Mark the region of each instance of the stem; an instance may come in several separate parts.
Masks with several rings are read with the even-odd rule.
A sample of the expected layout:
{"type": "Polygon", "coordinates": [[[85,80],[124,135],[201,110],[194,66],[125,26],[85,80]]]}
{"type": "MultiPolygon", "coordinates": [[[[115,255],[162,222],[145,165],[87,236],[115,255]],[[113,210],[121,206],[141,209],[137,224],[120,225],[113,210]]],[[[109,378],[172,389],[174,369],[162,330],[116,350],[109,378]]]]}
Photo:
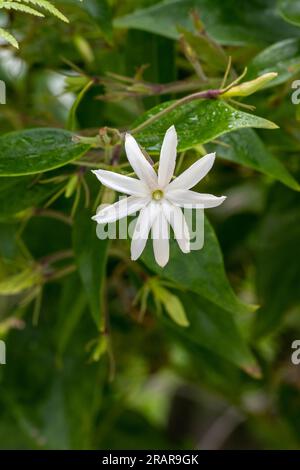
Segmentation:
{"type": "MultiPolygon", "coordinates": [[[[202,86],[204,81],[207,83],[207,79],[203,80],[180,80],[163,84],[159,83],[138,80],[135,78],[123,76],[110,72],[106,75],[110,78],[102,77],[95,77],[98,83],[104,84],[108,88],[110,86],[114,86],[110,93],[118,92],[126,94],[128,96],[135,96],[143,94],[150,96],[153,95],[162,95],[171,93],[190,92],[188,91],[198,90],[202,86]],[[144,93],[142,93],[142,88],[144,88],[144,93]]],[[[216,80],[210,80],[210,84],[214,81],[219,82],[216,80]]]]}
{"type": "Polygon", "coordinates": [[[40,259],[40,264],[44,265],[45,266],[56,262],[61,260],[73,257],[73,251],[71,250],[61,250],[63,251],[59,251],[46,256],[40,259]]]}
{"type": "Polygon", "coordinates": [[[152,116],[148,119],[135,128],[130,131],[132,134],[140,132],[143,129],[173,110],[178,107],[189,102],[200,99],[214,99],[218,97],[221,93],[221,89],[211,89],[203,91],[194,93],[190,95],[184,97],[176,101],[169,106],[165,108],[155,115],[152,116]]]}
{"type": "Polygon", "coordinates": [[[176,81],[178,82],[174,82],[167,84],[159,84],[155,85],[155,84],[152,85],[153,91],[160,95],[174,93],[186,92],[196,90],[198,90],[201,85],[203,86],[203,83],[199,81],[176,81]]]}
{"type": "Polygon", "coordinates": [[[179,157],[178,162],[176,166],[175,173],[175,175],[179,175],[178,174],[180,170],[185,156],[185,152],[182,152],[179,157]]]}
{"type": "Polygon", "coordinates": [[[65,187],[63,187],[55,193],[52,197],[52,198],[49,199],[45,205],[45,209],[47,208],[55,202],[65,191],[65,187]]]}
{"type": "Polygon", "coordinates": [[[88,186],[83,175],[82,174],[81,180],[85,195],[85,208],[88,208],[90,204],[90,191],[88,186]]]}
{"type": "Polygon", "coordinates": [[[77,160],[79,161],[75,161],[71,162],[71,164],[84,167],[96,169],[103,169],[113,171],[115,171],[121,168],[128,166],[128,164],[127,162],[119,165],[118,166],[106,164],[104,163],[99,163],[87,161],[77,160]]]}
{"type": "Polygon", "coordinates": [[[33,312],[32,321],[33,326],[37,326],[38,324],[40,313],[42,302],[43,294],[42,287],[39,291],[37,296],[36,299],[33,312]]]}
{"type": "Polygon", "coordinates": [[[47,282],[49,282],[57,280],[63,277],[76,271],[76,266],[74,265],[70,265],[56,271],[52,274],[47,277],[47,282]]]}
{"type": "Polygon", "coordinates": [[[35,208],[34,215],[37,216],[48,217],[56,219],[61,221],[67,224],[68,225],[72,225],[72,219],[68,216],[60,212],[56,211],[52,209],[41,208],[37,208],[36,210],[35,208]]]}

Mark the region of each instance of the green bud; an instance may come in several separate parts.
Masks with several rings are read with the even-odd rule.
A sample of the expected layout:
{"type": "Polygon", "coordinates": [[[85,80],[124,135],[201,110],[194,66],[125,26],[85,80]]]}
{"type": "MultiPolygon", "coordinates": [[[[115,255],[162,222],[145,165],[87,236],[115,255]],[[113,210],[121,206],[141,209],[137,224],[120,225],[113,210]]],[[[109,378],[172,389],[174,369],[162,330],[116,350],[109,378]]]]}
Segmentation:
{"type": "Polygon", "coordinates": [[[80,36],[81,35],[76,35],[74,38],[74,42],[78,50],[83,58],[86,62],[90,63],[94,61],[94,55],[92,50],[89,44],[84,37],[80,36]]]}
{"type": "Polygon", "coordinates": [[[178,325],[182,327],[189,327],[189,322],[182,304],[178,297],[168,291],[168,290],[152,280],[151,285],[152,291],[155,299],[161,303],[164,307],[167,313],[172,320],[178,325]]]}
{"type": "Polygon", "coordinates": [[[103,334],[100,338],[92,354],[92,360],[96,362],[99,361],[102,356],[107,352],[108,346],[108,340],[107,336],[103,334]]]}
{"type": "Polygon", "coordinates": [[[221,94],[222,97],[231,98],[231,97],[246,96],[250,95],[263,88],[267,83],[275,78],[278,74],[274,72],[269,72],[271,73],[266,73],[260,76],[253,80],[245,82],[228,89],[228,90],[221,94]]]}
{"type": "Polygon", "coordinates": [[[72,175],[67,184],[65,188],[65,197],[67,198],[71,197],[74,192],[76,189],[78,182],[78,176],[79,175],[76,174],[72,175]]]}

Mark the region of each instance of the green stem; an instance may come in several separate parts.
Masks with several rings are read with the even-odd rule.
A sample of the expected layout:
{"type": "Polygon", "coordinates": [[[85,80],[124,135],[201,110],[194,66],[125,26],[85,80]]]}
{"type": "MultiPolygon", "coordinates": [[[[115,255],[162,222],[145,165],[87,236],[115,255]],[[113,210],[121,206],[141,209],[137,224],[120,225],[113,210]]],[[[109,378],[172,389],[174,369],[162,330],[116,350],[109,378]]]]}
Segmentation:
{"type": "Polygon", "coordinates": [[[79,160],[77,161],[75,161],[71,162],[71,164],[84,167],[96,169],[103,169],[113,171],[118,171],[118,169],[128,166],[128,162],[115,166],[116,165],[111,165],[103,163],[99,163],[79,160]]]}
{"type": "Polygon", "coordinates": [[[72,219],[68,216],[58,211],[53,210],[51,209],[41,208],[37,208],[36,210],[35,208],[34,214],[35,216],[48,217],[56,219],[61,221],[68,225],[72,225],[72,219]]]}
{"type": "Polygon", "coordinates": [[[57,280],[76,271],[76,266],[74,265],[70,265],[56,271],[52,274],[47,277],[47,281],[49,282],[57,280]]]}
{"type": "Polygon", "coordinates": [[[63,250],[51,254],[44,257],[39,260],[40,264],[45,265],[43,266],[48,265],[54,263],[61,260],[73,257],[73,251],[71,250],[63,250]]]}

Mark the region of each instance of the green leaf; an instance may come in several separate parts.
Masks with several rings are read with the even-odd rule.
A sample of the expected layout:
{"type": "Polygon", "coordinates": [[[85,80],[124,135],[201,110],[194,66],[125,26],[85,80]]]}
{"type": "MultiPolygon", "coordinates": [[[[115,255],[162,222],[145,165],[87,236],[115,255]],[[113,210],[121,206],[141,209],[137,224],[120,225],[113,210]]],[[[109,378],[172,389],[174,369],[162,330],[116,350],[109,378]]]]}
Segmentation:
{"type": "Polygon", "coordinates": [[[50,1],[46,0],[16,0],[17,2],[31,4],[39,7],[46,10],[49,13],[66,23],[70,23],[69,22],[68,18],[53,5],[50,1]]]}
{"type": "Polygon", "coordinates": [[[57,324],[57,331],[56,335],[57,341],[56,340],[58,357],[60,360],[64,353],[77,326],[87,305],[86,297],[81,289],[79,277],[71,276],[66,281],[62,290],[60,301],[58,305],[58,310],[59,316],[57,324]]]}
{"type": "MultiPolygon", "coordinates": [[[[220,100],[199,100],[178,107],[173,110],[140,131],[137,132],[137,139],[142,146],[146,148],[149,152],[158,153],[165,133],[170,126],[174,124],[178,135],[178,151],[186,150],[200,144],[203,144],[212,140],[223,134],[233,131],[237,129],[251,127],[273,129],[277,127],[274,123],[260,117],[236,110],[225,102],[220,100]]],[[[158,113],[174,102],[170,101],[157,106],[148,111],[143,115],[134,123],[133,128],[138,126],[152,116],[158,113]]]]}
{"type": "Polygon", "coordinates": [[[80,3],[76,2],[81,8],[87,12],[91,20],[98,25],[107,41],[110,42],[112,41],[112,12],[109,4],[107,0],[90,0],[86,1],[84,0],[80,3]]]}
{"type": "Polygon", "coordinates": [[[189,45],[197,56],[197,57],[202,65],[202,63],[206,64],[206,70],[211,71],[212,75],[219,71],[223,72],[226,68],[228,62],[228,58],[226,54],[223,49],[206,34],[193,33],[183,28],[179,28],[179,31],[182,35],[184,39],[185,43],[189,45]]]}
{"type": "Polygon", "coordinates": [[[36,128],[27,130],[14,132],[5,134],[0,137],[0,176],[16,176],[28,174],[32,174],[50,170],[64,165],[71,161],[79,158],[89,150],[89,146],[84,144],[74,143],[72,140],[73,133],[59,129],[45,128],[36,128]]]}
{"type": "Polygon", "coordinates": [[[243,369],[252,376],[256,377],[260,377],[260,370],[250,350],[245,341],[242,337],[232,316],[223,309],[199,296],[189,293],[180,296],[186,311],[188,312],[190,326],[186,328],[177,327],[173,322],[168,322],[169,326],[177,331],[182,337],[223,357],[243,369]]]}
{"type": "Polygon", "coordinates": [[[87,209],[79,208],[75,217],[73,231],[73,246],[78,270],[89,305],[92,316],[99,330],[101,325],[103,309],[104,285],[107,255],[108,240],[101,240],[96,237],[96,225],[91,219],[92,214],[87,209]]]}
{"type": "Polygon", "coordinates": [[[265,42],[272,42],[275,36],[278,40],[290,37],[299,36],[300,32],[294,27],[285,23],[280,17],[276,10],[276,3],[272,0],[249,2],[244,2],[243,7],[238,9],[235,0],[189,0],[167,0],[149,7],[135,11],[130,14],[116,19],[114,23],[115,27],[139,29],[168,37],[174,39],[178,39],[179,35],[177,27],[181,26],[189,30],[193,30],[190,11],[196,9],[209,34],[220,43],[230,45],[255,44],[265,42]]]}
{"type": "Polygon", "coordinates": [[[291,188],[296,190],[300,190],[300,185],[287,170],[280,161],[270,153],[256,133],[251,129],[243,129],[223,136],[221,140],[226,146],[221,144],[216,146],[212,144],[209,145],[209,151],[215,151],[218,157],[228,160],[253,169],[280,181],[291,188]]]}
{"type": "Polygon", "coordinates": [[[251,60],[248,66],[248,72],[245,79],[252,79],[263,74],[271,72],[277,72],[278,76],[265,85],[265,88],[270,88],[285,82],[294,76],[300,69],[300,39],[293,38],[295,39],[287,39],[276,43],[265,49],[251,60]]]}
{"type": "Polygon", "coordinates": [[[292,0],[279,0],[279,5],[278,3],[279,11],[280,13],[285,20],[289,22],[298,26],[300,25],[300,5],[298,1],[292,0]]]}
{"type": "Polygon", "coordinates": [[[2,38],[10,44],[17,49],[19,48],[19,45],[17,41],[14,36],[7,31],[2,28],[0,28],[0,38],[2,38]]]}
{"type": "Polygon", "coordinates": [[[30,177],[4,177],[0,179],[0,220],[6,221],[16,214],[30,208],[38,206],[60,188],[60,186],[51,183],[43,184],[34,181],[34,179],[30,177]]]}
{"type": "Polygon", "coordinates": [[[157,273],[162,277],[171,281],[179,285],[185,289],[200,295],[214,304],[225,310],[239,314],[253,312],[254,307],[243,303],[235,294],[230,285],[225,273],[222,255],[216,236],[213,229],[207,219],[205,219],[204,229],[205,239],[204,246],[201,250],[193,251],[188,254],[183,254],[178,247],[176,242],[172,239],[171,244],[170,260],[165,268],[160,268],[155,262],[152,250],[149,242],[142,258],[142,259],[149,269],[157,273]]]}

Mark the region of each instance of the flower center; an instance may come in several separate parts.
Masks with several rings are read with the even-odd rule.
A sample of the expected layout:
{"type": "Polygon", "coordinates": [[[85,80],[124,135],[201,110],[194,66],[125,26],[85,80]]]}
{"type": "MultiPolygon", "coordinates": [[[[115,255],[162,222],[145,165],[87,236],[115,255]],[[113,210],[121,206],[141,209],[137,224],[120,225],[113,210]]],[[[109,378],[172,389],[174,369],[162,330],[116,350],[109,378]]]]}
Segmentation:
{"type": "Polygon", "coordinates": [[[152,198],[157,201],[161,200],[162,199],[164,195],[163,191],[162,191],[158,189],[158,190],[153,191],[152,194],[152,198]]]}

